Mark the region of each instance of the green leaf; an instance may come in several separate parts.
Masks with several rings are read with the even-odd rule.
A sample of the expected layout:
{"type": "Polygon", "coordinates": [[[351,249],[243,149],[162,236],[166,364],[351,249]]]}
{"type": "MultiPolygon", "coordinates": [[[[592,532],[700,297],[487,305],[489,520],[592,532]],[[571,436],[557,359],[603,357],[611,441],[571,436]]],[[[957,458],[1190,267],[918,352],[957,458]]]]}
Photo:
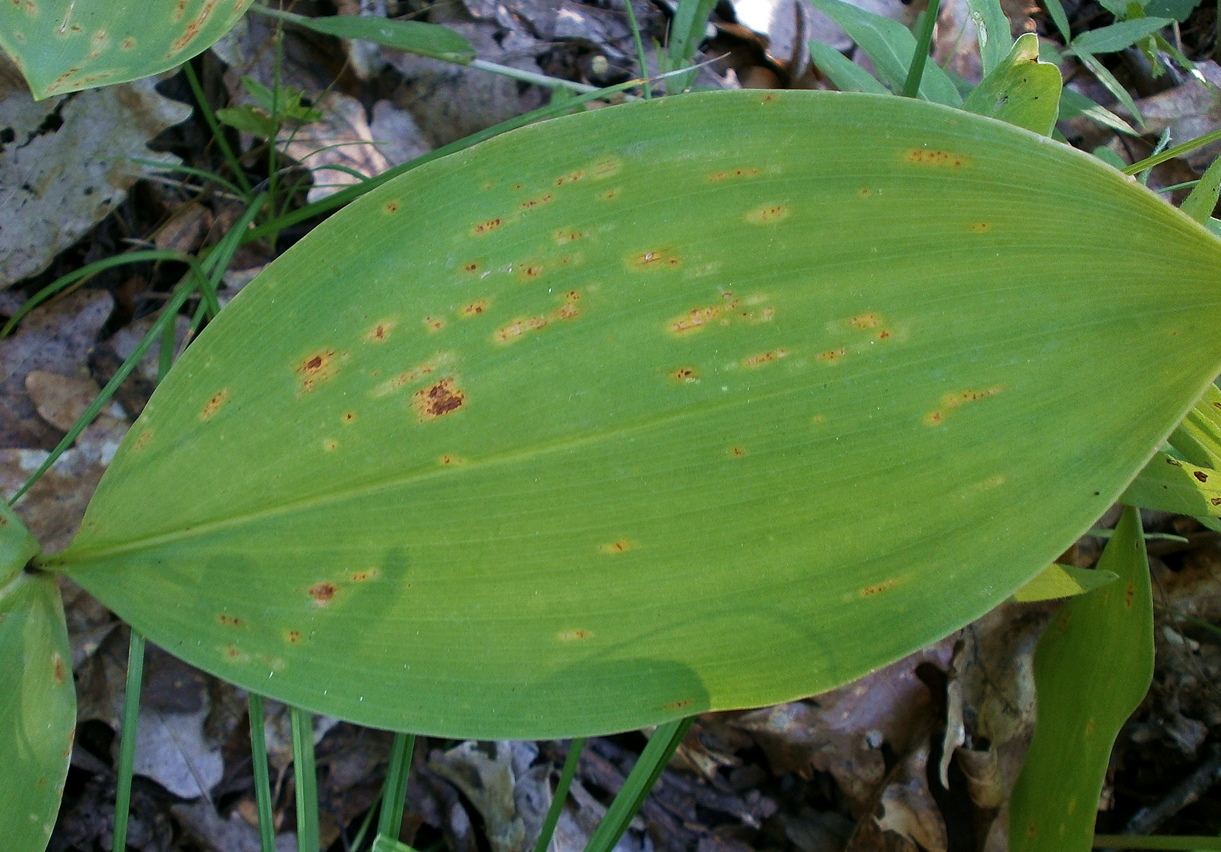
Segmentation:
{"type": "Polygon", "coordinates": [[[1172,19],[1147,17],[1122,21],[1083,33],[1074,39],[1070,47],[1075,53],[1079,51],[1094,54],[1112,52],[1123,50],[1155,32],[1174,23],[1172,19]]]}
{"type": "Polygon", "coordinates": [[[1005,61],[1014,44],[1008,19],[998,0],[967,0],[978,34],[982,69],[985,77],[1005,61]]]}
{"type": "Polygon", "coordinates": [[[1145,8],[1145,14],[1152,17],[1161,17],[1170,18],[1180,22],[1185,22],[1190,14],[1201,5],[1201,0],[1153,0],[1145,8]]]}
{"type": "Polygon", "coordinates": [[[37,99],[102,85],[130,81],[171,69],[205,50],[231,29],[249,6],[252,0],[177,0],[173,3],[128,3],[109,0],[14,0],[0,4],[0,47],[14,59],[37,99]]]}
{"type": "Polygon", "coordinates": [[[1154,658],[1151,585],[1138,512],[1128,507],[1098,566],[1119,575],[1119,581],[1067,602],[1045,630],[1035,654],[1034,673],[1038,699],[1038,718],[1033,740],[1010,803],[1010,848],[1016,852],[1053,849],[1069,852],[1090,850],[1098,801],[1113,744],[1120,727],[1142,701],[1152,679],[1154,658]]]}
{"type": "Polygon", "coordinates": [[[246,133],[263,138],[273,138],[279,129],[275,120],[260,108],[250,105],[242,105],[235,107],[228,107],[215,110],[216,118],[224,124],[246,133]]]}
{"type": "Polygon", "coordinates": [[[1221,368],[1220,242],[1195,222],[1093,157],[1001,122],[910,99],[846,93],[734,91],[644,101],[535,124],[418,168],[373,190],[294,246],[226,307],[164,381],[113,460],[71,548],[47,564],[62,569],[159,645],[224,678],[297,706],[383,728],[474,738],[549,738],[631,729],[712,709],[770,704],[839,685],[952,631],[1008,597],[1063,552],[1116,498],[1221,368]]]}
{"type": "MultiPolygon", "coordinates": [[[[687,65],[694,56],[705,36],[710,15],[716,4],[716,0],[679,0],[669,27],[665,54],[667,59],[666,65],[669,70],[676,70],[687,65]]],[[[692,85],[697,72],[692,69],[673,77],[669,85],[671,91],[683,91],[692,85]]]]}
{"type": "Polygon", "coordinates": [[[1015,44],[1009,55],[986,76],[964,101],[963,109],[1002,120],[1042,135],[1050,135],[1059,114],[1059,101],[1062,84],[1059,69],[1054,65],[1038,61],[1038,37],[1032,33],[1023,35],[1015,44]]]}
{"type": "Polygon", "coordinates": [[[1143,470],[1122,496],[1121,500],[1129,505],[1187,515],[1221,517],[1221,472],[1187,463],[1164,453],[1158,453],[1143,470]]]}
{"type": "Polygon", "coordinates": [[[833,47],[817,41],[810,41],[809,48],[813,62],[832,82],[840,91],[852,91],[879,94],[889,94],[889,90],[867,71],[862,67],[849,59],[833,47]]]}
{"type": "MultiPolygon", "coordinates": [[[[1114,76],[1095,56],[1074,44],[1073,51],[1079,59],[1090,71],[1130,114],[1140,127],[1144,126],[1143,117],[1131,96],[1126,89],[1114,76]]],[[[1099,123],[1109,124],[1104,117],[1099,123]]],[[[1073,90],[1066,90],[1066,95],[1073,90]]]]}
{"type": "MultiPolygon", "coordinates": [[[[823,12],[842,28],[872,61],[880,79],[896,92],[902,91],[916,48],[916,41],[912,33],[898,22],[856,7],[840,0],[811,0],[812,4],[823,12]]],[[[926,100],[953,106],[961,105],[962,99],[952,81],[940,67],[930,63],[926,68],[920,83],[919,95],[926,100]]]]}
{"type": "Polygon", "coordinates": [[[439,25],[416,21],[396,20],[373,16],[357,15],[342,15],[313,17],[267,8],[260,11],[320,33],[346,39],[363,40],[396,50],[457,63],[467,64],[476,57],[476,51],[469,41],[455,30],[439,25]]]}
{"type": "Polygon", "coordinates": [[[69,763],[76,718],[76,707],[65,619],[54,576],[22,570],[38,550],[37,544],[5,501],[0,501],[0,618],[0,763],[6,771],[5,793],[0,799],[0,832],[8,849],[35,850],[45,849],[56,820],[69,763]]]}
{"type": "Polygon", "coordinates": [[[1214,385],[1210,385],[1201,398],[1171,435],[1169,441],[1174,448],[1186,460],[1200,466],[1221,469],[1221,391],[1214,385]]]}
{"type": "Polygon", "coordinates": [[[1221,156],[1213,161],[1192,190],[1181,206],[1182,211],[1197,221],[1205,223],[1211,218],[1221,194],[1221,156]]]}
{"type": "Polygon", "coordinates": [[[1085,593],[1118,579],[1113,572],[1094,569],[1085,569],[1070,565],[1053,563],[1024,586],[1013,594],[1013,599],[1018,602],[1033,602],[1074,596],[1085,593]]]}
{"type": "Polygon", "coordinates": [[[1071,42],[1071,30],[1067,15],[1060,0],[1044,0],[1044,5],[1048,12],[1061,36],[1066,43],[1071,42]]]}

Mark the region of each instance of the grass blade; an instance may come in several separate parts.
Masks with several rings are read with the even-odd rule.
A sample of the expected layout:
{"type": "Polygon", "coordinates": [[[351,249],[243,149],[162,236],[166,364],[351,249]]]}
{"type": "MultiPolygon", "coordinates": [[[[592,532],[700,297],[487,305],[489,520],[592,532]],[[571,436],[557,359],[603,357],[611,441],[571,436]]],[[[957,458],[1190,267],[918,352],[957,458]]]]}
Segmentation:
{"type": "Polygon", "coordinates": [[[312,716],[308,711],[295,707],[290,707],[290,714],[293,748],[293,757],[298,843],[298,852],[319,852],[320,842],[316,768],[312,716]]]}
{"type": "Polygon", "coordinates": [[[400,831],[415,741],[414,735],[398,732],[394,737],[390,761],[384,786],[377,834],[397,841],[400,831]]]}
{"type": "Polygon", "coordinates": [[[547,852],[564,807],[571,784],[579,764],[579,760],[586,743],[586,738],[575,738],[571,742],[552,801],[544,820],[534,847],[534,852],[547,852]]]}
{"type": "Polygon", "coordinates": [[[275,832],[265,732],[265,717],[263,697],[257,693],[251,691],[248,696],[252,761],[257,808],[261,852],[275,852],[275,832]]]}
{"type": "Polygon", "coordinates": [[[144,661],[145,641],[143,636],[133,628],[130,635],[127,676],[125,690],[119,756],[116,772],[116,804],[113,840],[113,848],[121,850],[126,848],[132,780],[137,737],[140,699],[144,661]]]}

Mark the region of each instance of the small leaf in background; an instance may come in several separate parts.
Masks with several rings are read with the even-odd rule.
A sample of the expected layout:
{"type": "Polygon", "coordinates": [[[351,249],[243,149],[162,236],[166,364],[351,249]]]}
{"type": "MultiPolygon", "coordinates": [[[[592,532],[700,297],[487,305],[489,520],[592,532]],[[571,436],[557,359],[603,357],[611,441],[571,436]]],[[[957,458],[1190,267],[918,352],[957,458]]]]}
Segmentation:
{"type": "MultiPolygon", "coordinates": [[[[910,31],[898,22],[856,7],[841,0],[810,0],[813,4],[843,29],[872,61],[880,79],[896,92],[902,91],[916,48],[916,40],[910,31]]],[[[961,105],[962,97],[946,73],[934,63],[928,63],[920,83],[919,94],[924,99],[953,106],[961,105]]]]}
{"type": "Polygon", "coordinates": [[[38,553],[38,545],[6,502],[0,499],[0,705],[0,762],[9,780],[0,801],[0,824],[6,848],[25,851],[45,848],[56,820],[71,752],[76,720],[76,702],[64,613],[56,579],[50,574],[24,572],[25,565],[38,553]]]}
{"type": "Polygon", "coordinates": [[[277,699],[378,727],[491,739],[566,736],[635,728],[714,708],[757,706],[827,690],[947,634],[1004,600],[1064,551],[1115,499],[1221,368],[1219,242],[1188,217],[1093,158],[1014,126],[916,100],[843,93],[734,91],[639,102],[535,124],[413,170],[375,189],[299,242],[232,301],[163,382],[113,462],[72,547],[49,560],[167,650],[277,699]],[[1155,384],[1121,381],[1137,369],[1163,377],[1155,384]]]}
{"type": "Polygon", "coordinates": [[[1073,40],[1070,46],[1070,50],[1094,54],[1120,51],[1136,43],[1157,31],[1172,24],[1173,19],[1146,17],[1122,21],[1083,33],[1073,40]]]}
{"type": "Polygon", "coordinates": [[[392,20],[384,17],[360,15],[344,15],[312,17],[270,9],[262,9],[263,12],[317,32],[345,39],[362,40],[404,52],[451,62],[468,63],[476,57],[475,49],[467,39],[459,33],[447,27],[418,21],[392,20]]]}
{"type": "Polygon", "coordinates": [[[1152,0],[1144,7],[1144,12],[1147,16],[1169,18],[1179,22],[1184,22],[1191,13],[1201,5],[1202,0],[1152,0]]]}
{"type": "Polygon", "coordinates": [[[1210,385],[1203,396],[1170,436],[1170,444],[1188,461],[1200,466],[1221,469],[1221,392],[1216,385],[1210,385]]]}
{"type": "Polygon", "coordinates": [[[0,4],[0,47],[16,61],[37,100],[82,89],[145,78],[179,65],[207,48],[228,31],[247,9],[252,0],[235,0],[220,5],[216,0],[180,0],[172,4],[123,3],[110,0],[41,0],[34,2],[0,4]]]}
{"type": "Polygon", "coordinates": [[[845,56],[835,48],[817,41],[811,41],[809,45],[810,54],[814,63],[832,82],[840,91],[856,91],[882,95],[889,94],[889,90],[865,69],[845,56]]]}
{"type": "Polygon", "coordinates": [[[1085,593],[1117,579],[1117,575],[1112,572],[1095,569],[1086,569],[1071,565],[1054,563],[1012,595],[1014,601],[1024,603],[1069,597],[1085,593]]]}
{"type": "Polygon", "coordinates": [[[1199,517],[1221,517],[1221,471],[1196,466],[1159,451],[1120,498],[1127,505],[1199,517]]]}
{"type": "Polygon", "coordinates": [[[1010,53],[1014,43],[1011,33],[1010,22],[998,0],[967,0],[971,15],[977,29],[982,71],[985,77],[1003,62],[1010,53]]]}
{"type": "Polygon", "coordinates": [[[1152,677],[1154,657],[1151,588],[1149,570],[1137,509],[1127,508],[1097,567],[1117,574],[1120,580],[1067,602],[1044,631],[1034,661],[1038,699],[1037,724],[1028,755],[1010,804],[1010,841],[1012,851],[1086,852],[1091,846],[1100,792],[1116,734],[1147,693],[1152,677]]]}
{"type": "Polygon", "coordinates": [[[1211,218],[1221,194],[1221,157],[1217,157],[1200,178],[1188,197],[1181,205],[1180,209],[1197,221],[1205,223],[1211,218]]]}
{"type": "Polygon", "coordinates": [[[989,73],[968,96],[962,105],[963,109],[996,118],[1043,135],[1050,135],[1059,114],[1059,102],[1062,83],[1059,70],[1055,65],[1038,61],[1038,37],[1031,32],[1018,39],[1009,55],[989,73]]]}

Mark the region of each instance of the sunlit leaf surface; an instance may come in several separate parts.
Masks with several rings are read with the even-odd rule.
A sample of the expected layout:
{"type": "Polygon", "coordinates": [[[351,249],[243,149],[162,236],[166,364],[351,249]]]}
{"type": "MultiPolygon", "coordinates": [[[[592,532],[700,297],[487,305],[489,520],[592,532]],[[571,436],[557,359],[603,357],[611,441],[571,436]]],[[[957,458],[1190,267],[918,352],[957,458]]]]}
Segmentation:
{"type": "Polygon", "coordinates": [[[73,91],[142,78],[179,65],[209,47],[228,31],[248,8],[252,0],[173,0],[169,2],[114,2],[110,0],[11,0],[0,4],[0,47],[16,61],[37,99],[73,91]]]}
{"type": "Polygon", "coordinates": [[[164,648],[240,684],[308,708],[378,726],[465,737],[545,737],[628,729],[709,709],[762,705],[828,689],[941,636],[998,604],[1052,561],[1113,502],[1221,366],[1221,242],[1112,169],[1046,138],[943,106],[864,95],[739,92],[684,96],[607,109],[529,127],[407,173],[328,221],[243,291],[183,357],[121,447],[71,548],[52,561],[164,648]]]}

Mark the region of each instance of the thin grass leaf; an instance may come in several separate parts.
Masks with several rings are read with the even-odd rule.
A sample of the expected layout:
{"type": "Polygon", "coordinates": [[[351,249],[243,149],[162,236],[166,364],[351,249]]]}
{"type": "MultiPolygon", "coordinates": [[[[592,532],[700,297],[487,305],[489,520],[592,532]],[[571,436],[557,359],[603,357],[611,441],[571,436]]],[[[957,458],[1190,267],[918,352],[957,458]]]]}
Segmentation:
{"type": "Polygon", "coordinates": [[[1159,153],[1132,164],[1123,169],[1125,174],[1135,175],[1146,170],[1221,139],[1221,128],[1186,142],[1166,149],[1159,153]]]}
{"type": "Polygon", "coordinates": [[[395,50],[465,65],[475,58],[476,51],[469,41],[456,31],[444,26],[417,21],[388,19],[380,16],[356,15],[341,15],[318,17],[310,17],[280,10],[271,7],[255,6],[254,11],[313,31],[340,38],[366,41],[395,50]]]}
{"type": "Polygon", "coordinates": [[[1081,47],[1074,45],[1073,51],[1078,58],[1128,112],[1132,116],[1138,127],[1144,128],[1143,117],[1131,96],[1126,89],[1102,63],[1092,54],[1081,47]]]}
{"type": "Polygon", "coordinates": [[[1085,569],[1070,565],[1054,563],[1013,594],[1013,601],[1025,603],[1069,597],[1085,593],[1117,579],[1117,575],[1112,572],[1095,569],[1085,569]]]}
{"type": "Polygon", "coordinates": [[[1213,161],[1197,183],[1187,199],[1185,199],[1180,208],[1185,213],[1203,224],[1211,218],[1221,194],[1221,156],[1213,161]]]}
{"type": "Polygon", "coordinates": [[[669,70],[680,72],[673,77],[673,88],[677,91],[684,91],[692,85],[697,69],[687,67],[704,39],[710,16],[716,5],[716,0],[679,0],[670,23],[665,50],[667,59],[666,65],[669,70]]]}
{"type": "Polygon", "coordinates": [[[636,54],[640,77],[645,78],[642,88],[643,97],[650,100],[652,96],[651,82],[647,79],[649,75],[649,67],[641,33],[635,14],[632,0],[622,0],[626,16],[632,36],[636,54]]]}
{"type": "Polygon", "coordinates": [[[549,848],[564,807],[573,780],[579,765],[580,757],[586,743],[586,738],[576,738],[571,741],[556,789],[534,845],[534,852],[546,852],[549,848]]]}
{"type": "Polygon", "coordinates": [[[1060,119],[1068,119],[1078,115],[1084,115],[1102,126],[1107,127],[1117,132],[1131,136],[1139,136],[1139,132],[1126,121],[1082,94],[1070,88],[1065,88],[1061,90],[1060,109],[1060,119]]]}
{"type": "Polygon", "coordinates": [[[294,778],[297,828],[297,843],[299,852],[319,852],[320,840],[314,734],[311,713],[298,707],[290,707],[289,712],[292,737],[294,778]]]}
{"type": "Polygon", "coordinates": [[[1001,602],[1057,557],[1119,496],[1221,368],[1221,341],[1208,330],[1221,320],[1221,244],[1197,223],[1090,156],[1001,122],[909,99],[842,93],[739,91],[639,102],[533,126],[407,174],[316,229],[243,290],[180,360],[118,452],[70,549],[39,563],[66,572],[140,629],[202,667],[291,703],[387,729],[491,739],[561,737],[635,728],[711,709],[757,706],[829,689],[946,634],[1001,602]],[[1160,376],[1157,384],[1126,381],[1137,370],[1160,376]]]}
{"type": "Polygon", "coordinates": [[[1206,392],[1171,435],[1169,441],[1172,447],[1186,460],[1202,467],[1221,469],[1221,391],[1214,385],[1210,385],[1206,392]]]}
{"type": "Polygon", "coordinates": [[[118,758],[115,771],[116,797],[113,842],[113,849],[125,849],[130,815],[130,803],[135,751],[136,750],[140,700],[145,656],[145,638],[134,628],[130,633],[129,650],[118,758]]]}
{"type": "Polygon", "coordinates": [[[400,831],[415,741],[415,737],[409,734],[396,733],[393,742],[391,756],[383,789],[378,827],[378,834],[397,841],[400,831]]]}
{"type": "Polygon", "coordinates": [[[1068,44],[1072,41],[1071,29],[1067,15],[1060,0],[1043,0],[1046,9],[1065,43],[1068,44]]]}
{"type": "Polygon", "coordinates": [[[931,0],[924,12],[920,13],[916,23],[916,41],[907,75],[905,79],[902,92],[904,97],[914,97],[918,95],[929,56],[929,51],[940,5],[939,0],[931,0]]]}
{"type": "Polygon", "coordinates": [[[275,852],[275,836],[274,819],[265,731],[265,716],[263,698],[258,693],[250,692],[248,698],[252,761],[261,852],[275,852]]]}
{"type": "Polygon", "coordinates": [[[1038,698],[1038,718],[1031,747],[1010,802],[1010,848],[1016,852],[1054,849],[1064,852],[1083,852],[1091,848],[1098,800],[1113,744],[1122,724],[1140,703],[1148,689],[1153,673],[1153,634],[1151,584],[1138,510],[1126,507],[1115,534],[1103,552],[1098,568],[1116,573],[1120,580],[1067,602],[1044,631],[1034,657],[1034,674],[1038,698]]]}
{"type": "Polygon", "coordinates": [[[585,852],[611,852],[625,832],[693,723],[695,717],[687,717],[658,726],[586,846],[585,852]]]}

